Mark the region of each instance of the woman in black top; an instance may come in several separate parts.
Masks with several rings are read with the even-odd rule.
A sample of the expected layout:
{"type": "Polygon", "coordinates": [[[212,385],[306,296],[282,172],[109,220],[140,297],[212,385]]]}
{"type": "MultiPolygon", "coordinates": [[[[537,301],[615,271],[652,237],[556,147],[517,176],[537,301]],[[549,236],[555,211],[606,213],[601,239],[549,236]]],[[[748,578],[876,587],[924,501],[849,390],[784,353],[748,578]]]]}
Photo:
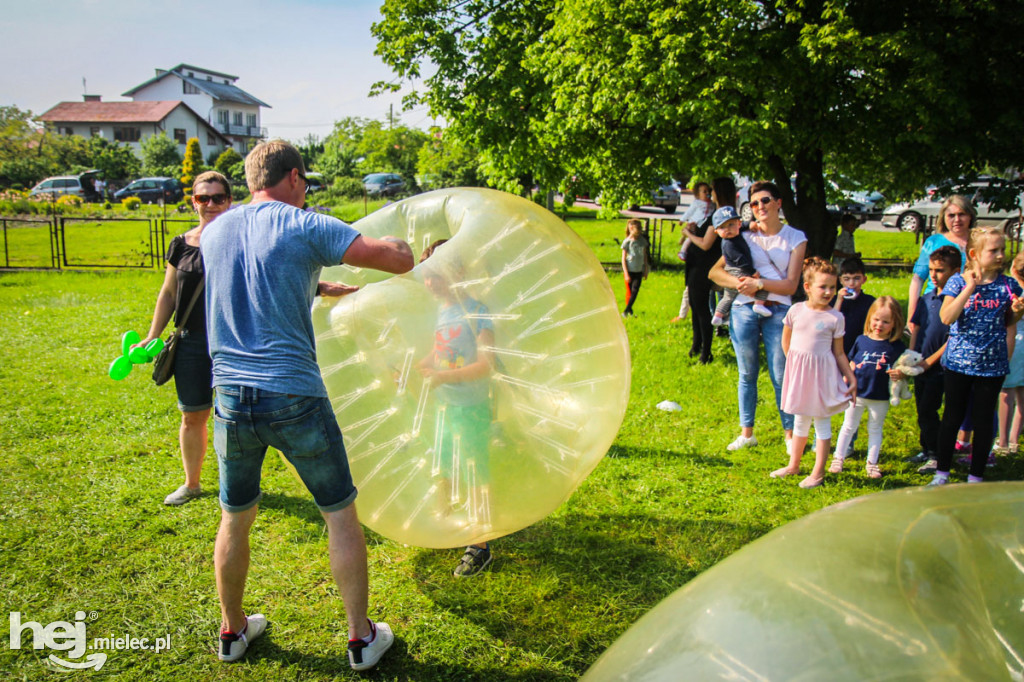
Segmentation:
{"type": "MultiPolygon", "coordinates": [[[[710,216],[692,232],[684,225],[682,231],[691,241],[686,252],[685,286],[689,294],[692,316],[693,340],[689,354],[693,357],[699,354],[700,364],[710,363],[713,358],[711,350],[714,336],[712,323],[713,307],[710,300],[711,290],[711,283],[708,277],[711,268],[721,257],[721,247],[716,234],[710,227],[711,221],[710,216]]],[[[730,178],[720,177],[712,181],[712,202],[719,208],[726,205],[735,205],[736,190],[734,182],[730,178]]]]}
{"type": "MultiPolygon", "coordinates": [[[[207,448],[208,432],[207,424],[212,408],[212,364],[208,350],[204,292],[200,292],[186,322],[175,357],[175,385],[182,418],[179,437],[186,482],[167,496],[163,502],[168,505],[182,505],[201,495],[200,475],[207,448]]],[[[195,180],[192,190],[192,205],[199,217],[198,226],[172,239],[166,255],[167,264],[164,282],[158,295],[149,334],[137,345],[143,345],[160,336],[173,314],[175,325],[179,325],[204,276],[203,263],[199,248],[200,235],[207,224],[232,207],[229,181],[222,174],[211,171],[200,174],[195,180]]]]}

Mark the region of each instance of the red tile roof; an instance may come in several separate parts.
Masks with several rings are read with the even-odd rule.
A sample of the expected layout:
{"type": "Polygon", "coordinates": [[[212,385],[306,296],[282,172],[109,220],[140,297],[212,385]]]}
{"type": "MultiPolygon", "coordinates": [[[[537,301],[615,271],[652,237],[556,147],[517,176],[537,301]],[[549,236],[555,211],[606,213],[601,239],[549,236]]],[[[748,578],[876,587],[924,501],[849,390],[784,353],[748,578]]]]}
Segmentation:
{"type": "Polygon", "coordinates": [[[155,123],[163,120],[177,107],[183,105],[183,101],[131,101],[129,102],[61,102],[41,115],[40,120],[47,122],[129,123],[155,123]]]}

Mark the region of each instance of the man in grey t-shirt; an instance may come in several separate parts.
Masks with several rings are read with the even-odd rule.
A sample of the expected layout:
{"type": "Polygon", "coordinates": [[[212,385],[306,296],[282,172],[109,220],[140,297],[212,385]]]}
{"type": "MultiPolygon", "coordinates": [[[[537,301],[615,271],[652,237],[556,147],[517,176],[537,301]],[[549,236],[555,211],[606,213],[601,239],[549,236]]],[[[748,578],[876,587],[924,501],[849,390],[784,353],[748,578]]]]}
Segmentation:
{"type": "Polygon", "coordinates": [[[365,540],[353,503],[356,496],[341,435],[317,366],[310,310],[321,268],[342,263],[394,273],[408,272],[414,265],[409,245],[399,239],[368,239],[337,219],[302,211],[307,185],[301,156],[291,144],[273,139],[254,148],[245,160],[247,181],[253,198],[250,204],[225,213],[203,231],[201,243],[206,273],[207,324],[217,398],[214,443],[218,457],[222,516],[215,549],[215,569],[222,619],[218,656],[222,661],[237,661],[268,624],[263,614],[244,615],[242,603],[249,562],[249,533],[261,499],[260,470],[268,447],[280,450],[297,471],[319,507],[328,528],[331,569],[344,603],[348,624],[348,656],[353,670],[372,668],[394,641],[389,625],[367,619],[368,584],[365,540]]]}

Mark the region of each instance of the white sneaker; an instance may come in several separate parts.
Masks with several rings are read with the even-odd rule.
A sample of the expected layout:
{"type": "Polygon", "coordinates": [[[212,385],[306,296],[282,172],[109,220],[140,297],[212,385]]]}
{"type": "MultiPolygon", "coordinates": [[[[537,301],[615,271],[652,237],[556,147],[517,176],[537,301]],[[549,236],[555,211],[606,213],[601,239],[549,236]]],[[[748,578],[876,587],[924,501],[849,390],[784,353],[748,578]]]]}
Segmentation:
{"type": "Polygon", "coordinates": [[[772,317],[772,311],[766,306],[762,303],[755,302],[752,306],[752,310],[757,314],[763,317],[772,317]]]}
{"type": "Polygon", "coordinates": [[[946,485],[948,484],[948,476],[941,476],[936,474],[930,482],[925,487],[930,487],[946,485]]]}
{"type": "Polygon", "coordinates": [[[263,634],[267,625],[267,618],[262,614],[253,614],[246,617],[247,623],[240,633],[221,632],[220,637],[218,657],[222,662],[233,662],[239,660],[246,652],[249,644],[263,634]]]}
{"type": "Polygon", "coordinates": [[[370,621],[371,630],[374,636],[369,644],[360,639],[348,641],[348,655],[351,669],[359,671],[369,669],[377,664],[384,654],[392,645],[394,641],[394,636],[390,627],[387,623],[370,621]]]}
{"type": "Polygon", "coordinates": [[[758,442],[755,436],[747,437],[740,435],[726,447],[728,451],[735,451],[742,448],[756,446],[758,442]]]}
{"type": "Polygon", "coordinates": [[[713,327],[719,327],[725,323],[724,317],[717,314],[714,314],[713,318],[711,323],[713,327]]]}

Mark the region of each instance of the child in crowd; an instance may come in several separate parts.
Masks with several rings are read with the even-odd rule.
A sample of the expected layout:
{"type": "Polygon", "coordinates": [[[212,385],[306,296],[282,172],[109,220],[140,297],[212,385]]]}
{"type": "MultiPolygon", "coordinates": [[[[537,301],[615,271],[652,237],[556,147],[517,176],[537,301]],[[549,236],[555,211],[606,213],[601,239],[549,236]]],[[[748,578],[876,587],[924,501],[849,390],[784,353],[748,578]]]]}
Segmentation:
{"type": "MultiPolygon", "coordinates": [[[[1024,319],[1016,323],[1014,344],[1009,366],[1009,372],[1004,381],[1000,399],[998,415],[999,419],[998,444],[994,451],[999,454],[1016,454],[1024,415],[1024,319]]],[[[1011,275],[1018,284],[1024,287],[1024,251],[1020,251],[1012,262],[1010,270],[1011,275]]]]}
{"type": "Polygon", "coordinates": [[[847,258],[861,258],[860,252],[856,251],[854,237],[854,233],[860,225],[858,218],[851,214],[847,213],[842,215],[840,222],[840,231],[835,241],[833,255],[833,263],[839,268],[847,258]]]}
{"type": "MultiPolygon", "coordinates": [[[[705,182],[697,182],[693,188],[693,200],[685,213],[680,217],[679,222],[681,226],[693,225],[689,229],[694,229],[705,221],[712,211],[713,207],[710,202],[711,186],[705,182]]],[[[685,254],[690,241],[683,231],[679,241],[680,249],[677,255],[679,259],[685,262],[686,258],[685,254]]]]}
{"type": "MultiPolygon", "coordinates": [[[[712,227],[721,239],[721,247],[727,273],[736,277],[754,277],[758,275],[753,263],[750,246],[741,234],[741,221],[734,207],[728,205],[717,209],[712,216],[712,227]]],[[[721,326],[729,315],[734,301],[738,293],[736,289],[726,288],[721,300],[716,307],[712,322],[715,327],[721,326]]],[[[768,299],[769,292],[762,289],[755,294],[756,301],[752,304],[752,311],[763,317],[771,317],[772,313],[763,302],[768,299]]]]}
{"type": "Polygon", "coordinates": [[[910,347],[924,356],[921,366],[926,370],[914,378],[914,389],[921,452],[908,460],[923,464],[918,473],[934,473],[935,469],[943,391],[943,372],[940,360],[945,350],[949,327],[940,320],[939,312],[942,301],[942,290],[951,276],[961,270],[961,256],[959,250],[951,246],[942,246],[929,255],[929,277],[934,287],[920,297],[909,325],[911,332],[910,347]]]}
{"type": "Polygon", "coordinates": [[[855,340],[864,332],[868,311],[875,301],[875,297],[865,293],[862,289],[866,281],[865,267],[863,262],[858,256],[845,259],[839,269],[841,288],[833,302],[834,308],[843,315],[846,325],[846,330],[843,342],[845,352],[848,356],[855,340]]]}
{"type": "Polygon", "coordinates": [[[948,482],[957,432],[971,401],[974,429],[969,483],[981,482],[993,440],[992,416],[995,412],[1001,387],[1008,371],[1016,324],[1024,313],[1023,288],[1013,279],[1001,274],[1004,262],[1005,236],[997,228],[976,228],[971,231],[967,246],[968,262],[963,272],[951,276],[943,290],[940,316],[943,322],[950,325],[946,351],[943,355],[945,406],[939,434],[937,468],[930,486],[944,485],[948,482]]]}
{"type": "MultiPolygon", "coordinates": [[[[453,511],[453,504],[465,500],[470,519],[487,517],[489,490],[489,448],[491,429],[491,408],[489,378],[492,370],[490,353],[486,349],[494,346],[493,324],[488,317],[488,308],[474,299],[454,294],[446,275],[438,267],[424,271],[424,285],[440,301],[433,351],[419,366],[420,373],[429,381],[438,404],[437,467],[441,479],[440,492],[442,513],[446,515],[453,511]]],[[[483,571],[494,559],[488,542],[467,547],[454,572],[454,577],[469,577],[483,571]]],[[[421,263],[431,256],[447,240],[439,240],[428,247],[421,256],[421,263]]]]}
{"type": "Polygon", "coordinates": [[[842,348],[844,325],[843,317],[828,304],[836,289],[836,270],[830,262],[819,257],[812,257],[804,260],[803,279],[807,300],[793,305],[785,316],[782,337],[782,349],[787,354],[782,391],[781,409],[795,416],[793,436],[789,444],[789,462],[787,466],[772,472],[771,477],[778,478],[798,474],[801,457],[809,436],[810,424],[813,419],[817,439],[815,464],[811,474],[800,482],[800,488],[815,488],[823,482],[825,465],[831,445],[831,416],[842,411],[856,395],[856,381],[842,348]]]}
{"type": "Polygon", "coordinates": [[[848,355],[856,378],[857,388],[856,400],[846,411],[837,443],[835,455],[829,469],[830,473],[841,473],[848,448],[856,432],[864,412],[868,411],[868,448],[866,472],[870,478],[880,478],[882,474],[878,465],[882,440],[883,425],[890,405],[889,384],[893,373],[891,366],[906,349],[901,339],[904,328],[903,312],[894,297],[884,296],[876,300],[869,309],[862,335],[858,336],[848,355]]]}
{"type": "Polygon", "coordinates": [[[648,252],[649,244],[643,233],[641,220],[631,219],[627,224],[628,235],[621,244],[622,256],[622,267],[628,290],[628,301],[622,314],[623,318],[633,316],[633,307],[641,285],[642,279],[646,279],[649,271],[648,252]]]}

